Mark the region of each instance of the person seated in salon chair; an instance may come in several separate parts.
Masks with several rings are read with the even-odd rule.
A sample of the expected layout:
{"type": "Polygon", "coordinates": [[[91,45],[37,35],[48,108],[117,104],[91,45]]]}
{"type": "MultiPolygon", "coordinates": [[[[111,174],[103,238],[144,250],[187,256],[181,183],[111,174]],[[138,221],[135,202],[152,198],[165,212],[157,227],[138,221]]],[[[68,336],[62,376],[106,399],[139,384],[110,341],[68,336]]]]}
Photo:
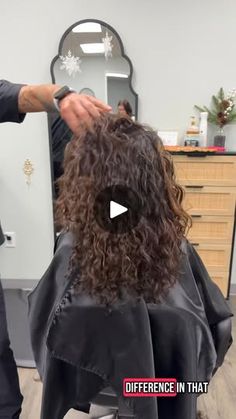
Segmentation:
{"type": "Polygon", "coordinates": [[[136,419],[197,419],[197,394],[179,394],[175,397],[156,397],[131,398],[123,396],[123,379],[132,377],[151,378],[156,377],[175,378],[179,381],[209,381],[223,361],[231,342],[231,313],[225,300],[217,286],[211,280],[200,258],[185,236],[190,220],[182,206],[183,190],[176,184],[172,160],[155,132],[126,118],[112,115],[106,115],[95,121],[91,131],[81,130],[80,135],[69,142],[65,150],[64,172],[59,181],[59,196],[57,202],[57,219],[64,231],[55,244],[55,255],[47,271],[29,298],[29,314],[32,345],[38,369],[43,382],[43,394],[41,419],[58,419],[63,417],[70,408],[88,411],[90,403],[104,387],[110,386],[120,399],[124,401],[136,419]],[[108,205],[117,193],[118,203],[129,208],[127,212],[109,219],[108,205]],[[138,197],[139,207],[131,199],[138,197]]]}
{"type": "Polygon", "coordinates": [[[124,99],[125,100],[120,100],[118,103],[118,112],[119,116],[124,116],[130,118],[132,118],[132,108],[128,100],[124,99]]]}

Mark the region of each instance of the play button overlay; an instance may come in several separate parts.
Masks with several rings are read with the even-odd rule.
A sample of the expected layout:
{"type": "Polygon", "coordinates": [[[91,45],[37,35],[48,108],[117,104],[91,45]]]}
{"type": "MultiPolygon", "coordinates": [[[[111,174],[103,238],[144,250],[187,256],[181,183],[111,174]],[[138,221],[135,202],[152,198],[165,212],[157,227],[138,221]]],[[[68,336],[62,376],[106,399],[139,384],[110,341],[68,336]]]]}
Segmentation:
{"type": "Polygon", "coordinates": [[[112,201],[110,201],[110,217],[111,219],[116,217],[122,214],[127,211],[129,209],[121,205],[116,202],[112,201]]]}
{"type": "Polygon", "coordinates": [[[141,202],[136,192],[135,192],[129,187],[121,185],[113,185],[102,190],[97,196],[95,201],[94,210],[95,219],[101,228],[115,234],[124,234],[136,227],[140,220],[142,211],[141,202]]]}

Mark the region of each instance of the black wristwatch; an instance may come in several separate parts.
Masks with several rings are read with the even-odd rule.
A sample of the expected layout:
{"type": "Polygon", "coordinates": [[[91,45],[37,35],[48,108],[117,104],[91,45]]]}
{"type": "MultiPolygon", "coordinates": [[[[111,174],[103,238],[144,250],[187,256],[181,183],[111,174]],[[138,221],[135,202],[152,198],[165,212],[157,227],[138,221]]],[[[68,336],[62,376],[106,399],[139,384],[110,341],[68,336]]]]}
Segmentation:
{"type": "Polygon", "coordinates": [[[65,97],[69,94],[74,93],[76,93],[77,92],[73,89],[65,85],[66,86],[61,87],[59,90],[54,93],[53,98],[54,105],[57,110],[58,111],[60,112],[59,102],[65,97]]]}

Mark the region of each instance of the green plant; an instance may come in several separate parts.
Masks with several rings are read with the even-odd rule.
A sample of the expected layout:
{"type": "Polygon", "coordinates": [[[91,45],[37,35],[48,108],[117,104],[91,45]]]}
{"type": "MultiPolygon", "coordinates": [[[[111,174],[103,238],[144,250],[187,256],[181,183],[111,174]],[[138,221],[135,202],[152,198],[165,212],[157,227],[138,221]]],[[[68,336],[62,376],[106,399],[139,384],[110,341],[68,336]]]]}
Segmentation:
{"type": "Polygon", "coordinates": [[[208,112],[208,121],[213,124],[217,125],[221,128],[227,124],[236,121],[236,115],[235,106],[234,102],[236,93],[235,89],[231,90],[226,97],[223,88],[220,88],[218,94],[212,96],[212,107],[210,110],[207,106],[200,107],[196,105],[195,106],[196,109],[201,112],[208,112]]]}

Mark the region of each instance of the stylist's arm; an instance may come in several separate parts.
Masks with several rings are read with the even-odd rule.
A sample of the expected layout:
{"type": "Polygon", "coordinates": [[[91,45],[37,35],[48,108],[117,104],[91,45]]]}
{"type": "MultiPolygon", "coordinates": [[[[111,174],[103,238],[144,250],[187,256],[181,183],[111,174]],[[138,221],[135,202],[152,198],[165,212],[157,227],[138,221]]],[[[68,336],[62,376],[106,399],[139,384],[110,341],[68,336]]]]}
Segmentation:
{"type": "MultiPolygon", "coordinates": [[[[99,117],[101,113],[108,112],[112,109],[101,101],[93,97],[72,92],[70,92],[57,102],[61,117],[62,117],[74,134],[78,134],[81,127],[81,125],[89,127],[93,119],[99,117]]],[[[18,98],[18,108],[20,113],[37,112],[43,111],[50,112],[55,112],[55,96],[61,88],[59,85],[29,85],[23,86],[20,90],[18,98]]]]}

